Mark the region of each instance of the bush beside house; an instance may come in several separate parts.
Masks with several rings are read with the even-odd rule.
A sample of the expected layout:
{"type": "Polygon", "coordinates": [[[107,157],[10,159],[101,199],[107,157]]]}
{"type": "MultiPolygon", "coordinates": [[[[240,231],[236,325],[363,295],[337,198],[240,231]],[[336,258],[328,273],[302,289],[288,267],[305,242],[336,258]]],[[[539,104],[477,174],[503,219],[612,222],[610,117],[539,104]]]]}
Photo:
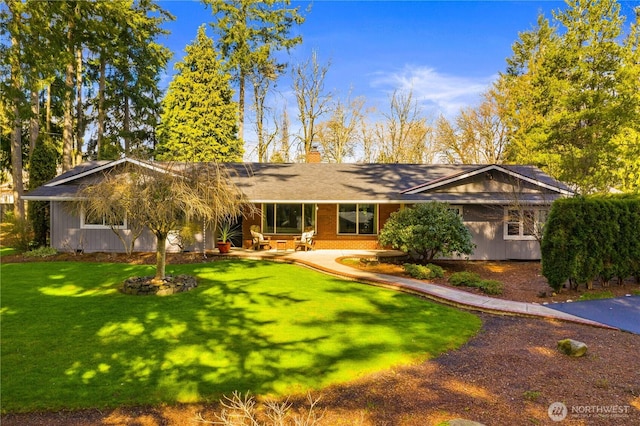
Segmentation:
{"type": "Polygon", "coordinates": [[[557,200],[553,205],[545,227],[541,245],[542,261],[542,273],[548,281],[550,286],[557,291],[561,289],[565,282],[569,281],[572,288],[576,288],[581,284],[585,284],[590,290],[595,279],[601,280],[603,287],[607,287],[614,277],[620,283],[631,275],[640,280],[640,196],[625,196],[594,196],[557,200]]]}
{"type": "Polygon", "coordinates": [[[437,256],[449,257],[453,256],[472,255],[475,246],[472,242],[472,237],[459,215],[455,212],[445,203],[430,202],[421,204],[392,213],[380,232],[379,239],[381,245],[400,250],[411,255],[424,264],[432,260],[437,256]]]}

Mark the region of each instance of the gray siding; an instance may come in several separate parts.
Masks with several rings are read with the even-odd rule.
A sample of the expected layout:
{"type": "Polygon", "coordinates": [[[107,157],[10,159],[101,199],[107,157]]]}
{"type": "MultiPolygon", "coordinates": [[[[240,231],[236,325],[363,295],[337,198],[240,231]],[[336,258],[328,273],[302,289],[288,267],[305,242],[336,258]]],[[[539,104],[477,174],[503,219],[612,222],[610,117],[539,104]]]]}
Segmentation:
{"type": "MultiPolygon", "coordinates": [[[[81,229],[80,224],[80,217],[70,210],[69,203],[57,202],[51,202],[51,246],[59,251],[66,252],[82,251],[87,253],[94,252],[124,252],[123,244],[116,234],[111,229],[81,229]]],[[[139,252],[152,252],[156,250],[156,238],[149,230],[145,229],[135,242],[134,251],[139,252]]],[[[189,251],[202,251],[203,243],[203,235],[200,233],[195,236],[195,243],[185,249],[189,251]]],[[[206,229],[206,250],[210,250],[216,246],[211,230],[206,229]]],[[[167,252],[180,252],[179,246],[167,244],[167,252]]],[[[125,237],[131,236],[131,230],[120,230],[125,237]]]]}
{"type": "Polygon", "coordinates": [[[463,209],[463,217],[464,223],[470,231],[472,235],[473,241],[477,246],[473,254],[469,259],[476,260],[539,260],[541,256],[539,244],[536,240],[504,240],[504,224],[503,220],[504,210],[504,206],[470,205],[465,205],[463,209]]]}

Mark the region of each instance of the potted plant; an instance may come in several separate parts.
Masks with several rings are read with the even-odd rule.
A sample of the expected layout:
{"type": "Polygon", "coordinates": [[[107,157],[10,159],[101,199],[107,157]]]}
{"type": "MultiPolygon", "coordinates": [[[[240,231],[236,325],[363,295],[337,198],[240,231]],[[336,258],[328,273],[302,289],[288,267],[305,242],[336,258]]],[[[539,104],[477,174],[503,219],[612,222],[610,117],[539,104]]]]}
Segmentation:
{"type": "Polygon", "coordinates": [[[238,233],[237,229],[233,228],[230,222],[223,222],[218,228],[218,238],[217,247],[221,254],[229,253],[231,246],[231,238],[235,237],[238,233]]]}

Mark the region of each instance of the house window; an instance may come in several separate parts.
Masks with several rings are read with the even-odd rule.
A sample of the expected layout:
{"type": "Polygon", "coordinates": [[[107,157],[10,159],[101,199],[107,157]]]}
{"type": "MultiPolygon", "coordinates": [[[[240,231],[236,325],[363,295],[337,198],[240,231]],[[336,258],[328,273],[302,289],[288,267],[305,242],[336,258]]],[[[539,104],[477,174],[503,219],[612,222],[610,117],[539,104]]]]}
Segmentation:
{"type": "Polygon", "coordinates": [[[549,209],[545,208],[527,208],[519,209],[510,207],[505,209],[504,238],[509,240],[529,240],[538,239],[541,237],[544,224],[547,218],[549,209]]]}
{"type": "Polygon", "coordinates": [[[110,223],[108,218],[104,215],[97,215],[92,213],[88,213],[82,210],[80,221],[81,221],[80,225],[81,229],[127,229],[127,225],[126,216],[124,213],[116,214],[112,224],[110,223]]]}
{"type": "Polygon", "coordinates": [[[338,207],[338,234],[357,234],[370,235],[377,234],[377,205],[373,204],[340,204],[338,207]]]}
{"type": "Polygon", "coordinates": [[[263,232],[270,234],[288,234],[292,235],[301,234],[304,228],[310,226],[315,228],[316,204],[274,204],[263,204],[263,232]]]}

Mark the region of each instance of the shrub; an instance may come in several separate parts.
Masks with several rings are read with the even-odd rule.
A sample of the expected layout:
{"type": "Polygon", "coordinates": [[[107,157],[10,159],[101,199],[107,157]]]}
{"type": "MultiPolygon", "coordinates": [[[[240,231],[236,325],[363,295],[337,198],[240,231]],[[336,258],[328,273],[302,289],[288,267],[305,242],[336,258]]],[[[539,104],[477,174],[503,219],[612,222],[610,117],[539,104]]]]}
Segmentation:
{"type": "Polygon", "coordinates": [[[637,236],[637,231],[640,227],[640,197],[631,195],[618,196],[592,196],[558,200],[554,202],[545,227],[541,245],[542,261],[542,273],[554,290],[559,291],[568,279],[573,285],[586,284],[588,289],[596,278],[600,278],[606,286],[615,275],[619,281],[636,274],[640,266],[640,240],[637,236]]]}
{"type": "Polygon", "coordinates": [[[449,283],[455,286],[463,286],[478,287],[481,281],[480,275],[476,273],[463,271],[464,272],[457,272],[452,274],[449,279],[449,283]]]}
{"type": "Polygon", "coordinates": [[[483,293],[490,295],[502,295],[504,287],[502,282],[495,280],[481,280],[478,286],[483,293]]]}
{"type": "Polygon", "coordinates": [[[32,250],[28,251],[24,253],[24,256],[29,257],[45,257],[52,256],[56,254],[57,254],[57,250],[55,248],[51,247],[43,247],[45,246],[32,250]]]}
{"type": "Polygon", "coordinates": [[[469,231],[464,225],[458,214],[450,210],[447,204],[435,202],[431,202],[416,205],[393,213],[380,232],[379,239],[381,245],[388,246],[416,256],[425,264],[437,256],[459,256],[472,254],[475,247],[469,231]]]}
{"type": "Polygon", "coordinates": [[[420,265],[405,263],[404,266],[404,270],[412,277],[418,279],[423,279],[442,278],[444,275],[444,270],[439,266],[432,264],[420,265]]]}
{"type": "Polygon", "coordinates": [[[464,271],[462,272],[457,272],[452,274],[449,279],[449,283],[455,286],[463,286],[479,288],[484,293],[490,295],[499,295],[503,293],[504,287],[502,281],[482,279],[478,273],[464,271]]]}
{"type": "Polygon", "coordinates": [[[15,248],[19,251],[25,251],[29,249],[29,245],[33,238],[33,233],[30,220],[24,219],[17,219],[14,215],[12,211],[5,213],[5,222],[8,224],[4,244],[9,245],[15,248]]]}

